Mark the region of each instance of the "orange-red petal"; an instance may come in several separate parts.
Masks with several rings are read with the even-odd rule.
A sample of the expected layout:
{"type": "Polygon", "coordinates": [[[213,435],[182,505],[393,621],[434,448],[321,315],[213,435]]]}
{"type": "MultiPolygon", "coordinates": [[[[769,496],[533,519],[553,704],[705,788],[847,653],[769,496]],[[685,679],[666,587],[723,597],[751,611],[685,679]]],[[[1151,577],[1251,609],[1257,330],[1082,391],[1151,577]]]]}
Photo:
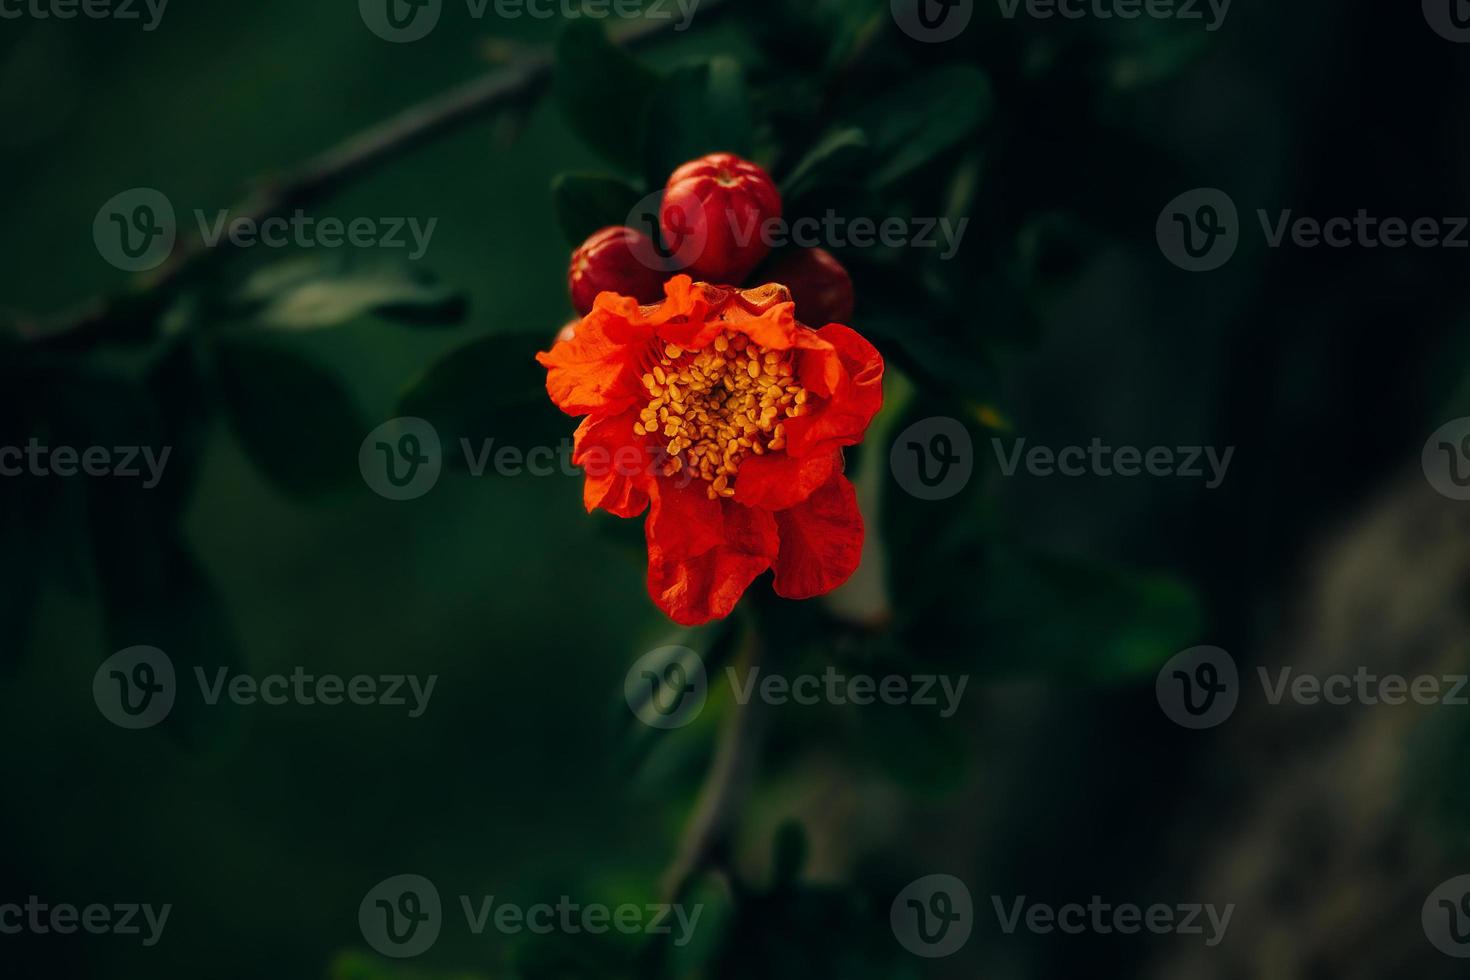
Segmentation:
{"type": "Polygon", "coordinates": [[[776,519],[767,511],[724,501],[710,500],[702,489],[671,489],[663,479],[656,482],[654,504],[646,529],[649,546],[648,590],[658,607],[680,625],[696,625],[729,615],[753,580],[771,566],[779,550],[776,519]]]}
{"type": "Polygon", "coordinates": [[[601,508],[619,517],[630,518],[642,513],[649,506],[649,457],[633,430],[634,423],[638,421],[638,411],[632,410],[614,417],[590,416],[581,423],[575,433],[573,463],[585,470],[584,505],[589,512],[601,508]]]}
{"type": "Polygon", "coordinates": [[[774,453],[746,459],[742,462],[736,482],[734,500],[740,504],[775,511],[787,509],[804,501],[843,470],[842,451],[834,449],[806,457],[792,457],[784,453],[774,453]]]}
{"type": "Polygon", "coordinates": [[[814,413],[786,422],[788,454],[803,456],[834,447],[853,445],[860,442],[868,426],[882,405],[883,359],[873,345],[849,327],[830,323],[815,334],[830,347],[831,352],[805,352],[800,374],[803,385],[814,390],[835,372],[837,381],[825,390],[826,400],[814,413]]]}
{"type": "Polygon", "coordinates": [[[597,316],[596,311],[578,324],[571,338],[558,341],[549,352],[537,353],[537,361],[548,369],[547,390],[553,402],[568,415],[613,415],[622,413],[640,403],[644,396],[636,365],[630,355],[630,348],[608,335],[609,316],[597,316]]]}
{"type": "Polygon", "coordinates": [[[830,592],[848,579],[860,564],[864,535],[864,528],[853,485],[845,476],[837,475],[799,506],[775,514],[780,541],[780,550],[775,565],[774,587],[777,594],[790,599],[805,599],[830,592]]]}

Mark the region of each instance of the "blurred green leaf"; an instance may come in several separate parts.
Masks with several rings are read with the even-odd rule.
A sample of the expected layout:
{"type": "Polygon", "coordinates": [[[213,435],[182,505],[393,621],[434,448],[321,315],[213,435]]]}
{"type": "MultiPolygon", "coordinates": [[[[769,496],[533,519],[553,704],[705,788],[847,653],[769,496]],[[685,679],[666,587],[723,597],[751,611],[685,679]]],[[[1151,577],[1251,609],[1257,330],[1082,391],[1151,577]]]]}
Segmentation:
{"type": "Polygon", "coordinates": [[[223,336],[211,344],[212,361],[226,415],[243,448],[263,474],[281,490],[295,497],[311,497],[349,484],[358,477],[357,453],[367,430],[354,404],[335,376],[304,357],[275,342],[223,336]]]}
{"type": "Polygon", "coordinates": [[[1005,673],[1043,673],[1070,680],[1120,682],[1151,677],[1170,657],[1199,640],[1204,614],[1198,598],[1188,586],[1166,575],[1146,574],[1093,562],[1024,554],[1001,548],[992,556],[992,572],[976,606],[990,650],[982,656],[985,669],[1005,673]]]}
{"type": "Polygon", "coordinates": [[[857,176],[869,148],[867,135],[860,129],[849,127],[831,131],[818,142],[792,169],[781,183],[782,196],[788,203],[799,199],[818,186],[841,182],[857,176]]]}
{"type": "Polygon", "coordinates": [[[662,81],[650,101],[645,132],[646,145],[644,171],[650,186],[662,187],[676,168],[691,160],[715,152],[728,152],[749,158],[753,150],[753,135],[750,108],[743,69],[732,57],[716,57],[706,62],[677,67],[662,81]]]}
{"type": "Polygon", "coordinates": [[[935,316],[923,310],[886,309],[880,306],[881,298],[866,297],[861,321],[863,330],[884,355],[917,380],[935,388],[970,398],[984,398],[995,390],[996,373],[989,357],[961,327],[961,323],[955,318],[935,316]]]}
{"type": "MultiPolygon", "coordinates": [[[[744,636],[739,616],[732,616],[697,627],[682,628],[628,657],[629,670],[638,656],[663,647],[693,650],[699,657],[711,689],[716,689],[722,670],[735,659],[738,641],[744,636]]],[[[646,766],[655,750],[667,744],[678,729],[656,729],[641,722],[639,713],[653,693],[651,685],[643,688],[644,696],[630,704],[624,689],[620,685],[611,709],[614,720],[613,730],[619,741],[618,767],[621,772],[631,774],[646,766]]],[[[643,665],[657,674],[682,655],[671,649],[667,658],[661,662],[643,665]]],[[[642,532],[640,519],[621,522],[642,532]]]]}
{"type": "Polygon", "coordinates": [[[993,94],[988,76],[977,67],[953,63],[929,70],[889,90],[885,95],[865,105],[852,121],[868,135],[875,165],[869,180],[871,187],[882,188],[902,178],[975,133],[989,118],[993,109],[993,94]]]}
{"type": "Polygon", "coordinates": [[[558,222],[569,245],[576,248],[594,233],[606,227],[625,225],[642,195],[633,185],[617,177],[593,174],[562,174],[554,178],[552,186],[553,202],[558,222]]]}
{"type": "Polygon", "coordinates": [[[396,262],[357,267],[342,260],[310,257],[287,260],[256,271],[244,284],[236,298],[261,325],[279,330],[305,330],[336,326],[372,313],[405,324],[446,325],[462,322],[468,309],[464,292],[435,281],[427,272],[396,262]]]}
{"type": "Polygon", "coordinates": [[[450,352],[412,382],[398,403],[397,415],[427,419],[438,431],[448,458],[464,462],[467,454],[454,451],[464,439],[477,454],[487,448],[487,440],[494,440],[493,449],[509,446],[525,451],[541,446],[560,450],[571,438],[577,423],[555,409],[546,392],[546,371],[534,359],[536,352],[546,344],[528,334],[488,336],[450,352]]]}
{"type": "Polygon", "coordinates": [[[334,958],[329,971],[329,980],[488,980],[489,975],[477,972],[461,971],[447,972],[426,970],[393,962],[389,962],[366,952],[353,950],[341,952],[334,958]]]}
{"type": "Polygon", "coordinates": [[[751,897],[737,906],[737,915],[727,931],[728,941],[711,976],[723,980],[748,980],[754,976],[768,980],[918,980],[921,961],[903,950],[894,939],[888,923],[888,899],[876,901],[856,888],[807,885],[751,897]]]}
{"type": "Polygon", "coordinates": [[[569,125],[588,145],[626,173],[638,173],[641,163],[645,110],[659,83],[659,76],[612,42],[601,24],[589,18],[570,19],[557,42],[554,94],[569,125]]]}
{"type": "MultiPolygon", "coordinates": [[[[961,788],[970,770],[965,745],[951,719],[941,718],[938,707],[885,706],[881,711],[866,709],[867,715],[853,733],[850,743],[862,761],[875,765],[908,792],[928,797],[938,797],[961,788]]],[[[944,694],[936,688],[933,694],[944,705],[944,694]]]]}

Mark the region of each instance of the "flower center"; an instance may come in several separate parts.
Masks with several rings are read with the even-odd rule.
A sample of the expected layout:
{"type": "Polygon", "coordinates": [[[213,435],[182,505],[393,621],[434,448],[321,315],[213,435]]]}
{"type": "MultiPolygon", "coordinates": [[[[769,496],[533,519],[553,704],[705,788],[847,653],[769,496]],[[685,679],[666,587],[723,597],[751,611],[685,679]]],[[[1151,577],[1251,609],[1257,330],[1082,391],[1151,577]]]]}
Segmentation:
{"type": "Polygon", "coordinates": [[[651,397],[634,428],[636,434],[663,439],[669,459],[664,463],[664,475],[685,471],[706,481],[709,498],[730,497],[736,492],[731,485],[744,458],[786,448],[785,420],[807,414],[809,393],[795,380],[792,353],[767,350],[740,333],[726,331],[705,348],[691,352],[672,344],[666,346],[641,380],[651,397]]]}

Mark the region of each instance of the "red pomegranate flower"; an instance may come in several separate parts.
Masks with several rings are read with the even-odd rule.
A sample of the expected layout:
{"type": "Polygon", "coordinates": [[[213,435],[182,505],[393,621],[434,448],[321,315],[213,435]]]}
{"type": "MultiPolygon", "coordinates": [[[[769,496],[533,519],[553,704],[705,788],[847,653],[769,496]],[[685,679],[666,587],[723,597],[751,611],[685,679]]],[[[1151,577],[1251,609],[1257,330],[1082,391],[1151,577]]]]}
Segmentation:
{"type": "Polygon", "coordinates": [[[576,431],[573,461],[585,471],[584,504],[629,519],[649,509],[645,530],[649,555],[648,586],[656,605],[680,624],[695,625],[728,615],[755,577],[772,568],[776,593],[795,600],[825,594],[847,580],[860,561],[864,530],[853,487],[843,474],[843,447],[858,443],[882,402],[883,359],[857,331],[835,322],[816,330],[797,322],[789,291],[777,283],[743,291],[696,282],[681,274],[665,284],[665,302],[640,307],[636,299],[611,293],[600,294],[591,313],[537,360],[548,369],[547,389],[555,405],[571,416],[586,416],[576,431]]]}

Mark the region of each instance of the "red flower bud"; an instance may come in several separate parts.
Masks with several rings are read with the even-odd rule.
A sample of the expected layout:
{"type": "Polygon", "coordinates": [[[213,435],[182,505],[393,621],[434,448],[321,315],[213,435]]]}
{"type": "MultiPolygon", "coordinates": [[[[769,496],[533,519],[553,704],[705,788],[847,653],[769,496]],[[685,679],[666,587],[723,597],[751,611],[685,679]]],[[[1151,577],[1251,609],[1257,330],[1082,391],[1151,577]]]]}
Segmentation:
{"type": "Polygon", "coordinates": [[[636,298],[642,303],[657,302],[663,295],[663,284],[668,275],[650,258],[656,256],[654,245],[647,235],[632,228],[613,226],[598,231],[573,253],[569,273],[569,283],[572,303],[578,313],[585,316],[593,307],[595,299],[601,292],[608,291],[636,298]]]}
{"type": "Polygon", "coordinates": [[[675,267],[699,280],[739,286],[770,251],[763,224],[782,215],[781,197],[769,175],[760,167],[731,154],[717,153],[685,164],[674,172],[668,183],[660,212],[660,222],[666,245],[673,252],[675,267]]]}
{"type": "Polygon", "coordinates": [[[789,289],[795,302],[798,321],[813,327],[820,327],[830,323],[849,324],[853,314],[855,301],[852,279],[841,263],[829,252],[820,248],[791,250],[781,254],[762,272],[761,281],[780,283],[789,289]]]}

